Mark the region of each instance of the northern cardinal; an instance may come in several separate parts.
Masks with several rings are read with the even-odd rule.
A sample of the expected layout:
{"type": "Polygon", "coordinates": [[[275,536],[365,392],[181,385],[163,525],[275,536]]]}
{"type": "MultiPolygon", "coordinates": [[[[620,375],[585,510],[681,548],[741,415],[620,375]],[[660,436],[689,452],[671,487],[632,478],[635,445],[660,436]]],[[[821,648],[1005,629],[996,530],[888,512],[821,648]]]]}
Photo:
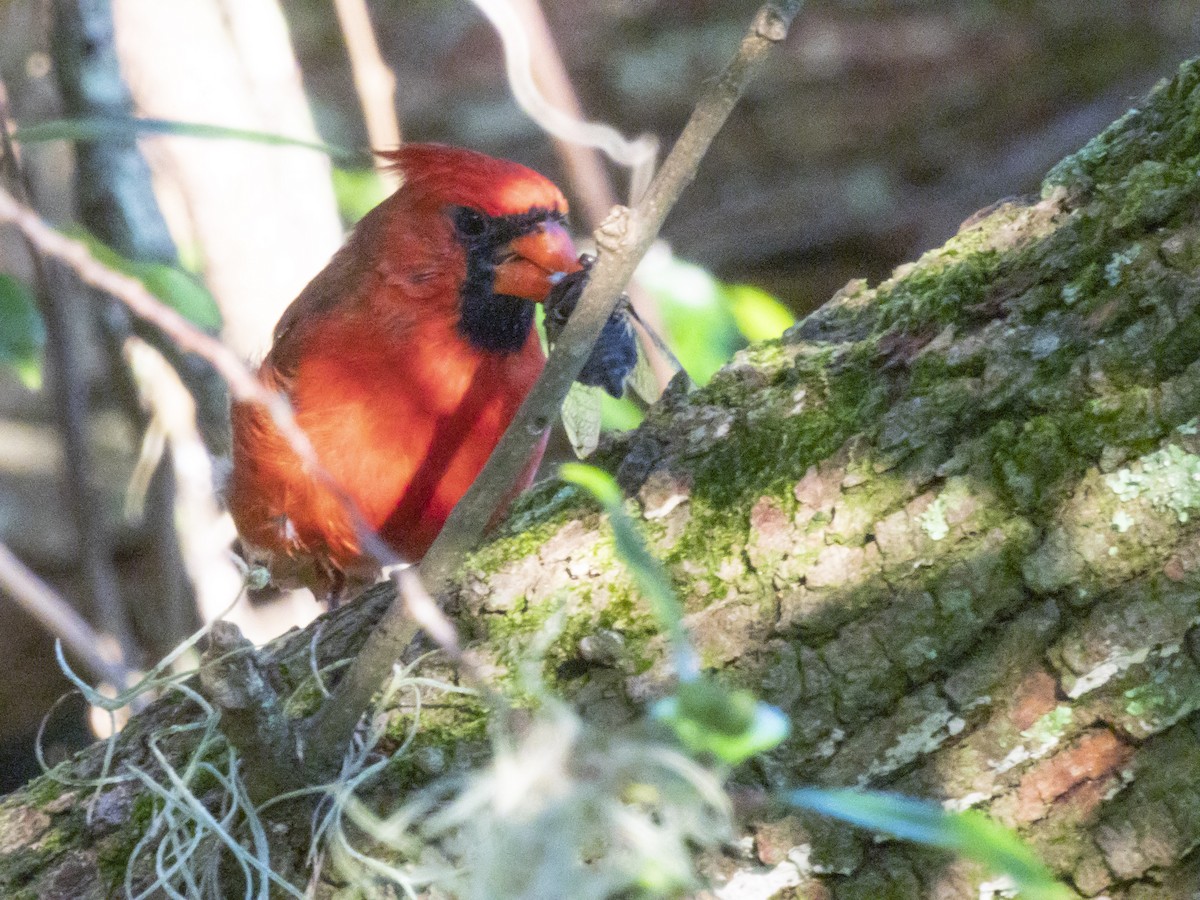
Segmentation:
{"type": "MultiPolygon", "coordinates": [[[[535,303],[545,300],[555,284],[582,268],[564,224],[568,204],[548,179],[521,165],[455,147],[413,144],[388,155],[403,176],[402,186],[360,222],[347,242],[282,315],[258,377],[268,387],[285,393],[335,488],[306,469],[262,407],[244,402],[232,405],[233,469],[226,499],[243,542],[256,558],[265,555],[278,582],[299,581],[336,600],[347,576],[373,575],[377,564],[364,556],[346,499],[402,558],[415,562],[427,551],[451,510],[475,478],[542,369],[545,360],[534,325],[535,303]]],[[[529,485],[544,450],[544,438],[513,494],[529,485]]]]}

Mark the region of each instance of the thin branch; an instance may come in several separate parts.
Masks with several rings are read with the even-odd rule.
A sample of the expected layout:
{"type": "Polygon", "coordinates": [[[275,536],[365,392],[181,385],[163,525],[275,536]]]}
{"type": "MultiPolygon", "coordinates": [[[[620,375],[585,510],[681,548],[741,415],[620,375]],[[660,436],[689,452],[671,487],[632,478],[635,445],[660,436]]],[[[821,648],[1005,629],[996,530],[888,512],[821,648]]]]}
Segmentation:
{"type": "MultiPolygon", "coordinates": [[[[122,139],[80,144],[76,149],[75,187],[81,224],[107,245],[131,260],[177,266],[177,251],[154,192],[150,170],[133,133],[122,139]]],[[[129,117],[134,105],[118,61],[111,0],[55,0],[51,46],[55,71],[66,114],[72,117],[129,117]]],[[[174,513],[176,473],[159,459],[145,469],[141,513],[135,518],[143,524],[149,539],[149,561],[157,578],[143,603],[125,598],[124,616],[145,638],[142,642],[153,657],[166,652],[194,630],[197,623],[195,598],[182,563],[174,513]]],[[[148,424],[137,401],[138,390],[121,348],[135,330],[166,353],[191,391],[186,403],[193,416],[198,403],[213,448],[228,446],[227,423],[226,387],[207,366],[195,366],[196,360],[185,360],[170,341],[131,316],[119,302],[105,295],[91,305],[111,373],[133,426],[139,430],[148,424]]]]}
{"type": "MultiPolygon", "coordinates": [[[[354,82],[371,146],[374,150],[391,150],[401,145],[402,135],[396,108],[396,77],[383,58],[365,0],[334,0],[334,5],[347,50],[354,82]]],[[[399,186],[399,177],[393,168],[380,171],[380,176],[391,191],[399,186]]]]}
{"type": "MultiPolygon", "coordinates": [[[[422,621],[460,663],[470,663],[459,650],[451,626],[435,604],[421,601],[443,585],[482,536],[484,525],[525,466],[536,441],[551,422],[637,264],[658,233],[669,210],[695,174],[701,158],[774,44],[784,39],[802,0],[790,0],[762,7],[735,57],[700,101],[665,164],[635,210],[621,209],[596,233],[600,254],[588,285],[544,371],[474,485],[455,510],[418,571],[425,590],[405,590],[408,576],[398,579],[399,594],[313,722],[327,727],[309,729],[308,750],[311,760],[338,760],[358,720],[396,659],[400,658],[422,621]]],[[[0,188],[0,222],[13,222],[41,253],[66,263],[87,283],[108,292],[177,341],[183,350],[205,357],[225,379],[236,398],[264,405],[298,456],[320,477],[327,480],[303,431],[296,424],[286,398],[265,389],[229,349],[163,305],[138,282],[99,264],[84,246],[57,233],[0,188]]],[[[385,565],[395,561],[395,554],[354,515],[364,549],[385,565]]]]}
{"type": "Polygon", "coordinates": [[[120,662],[118,650],[113,639],[97,632],[79,615],[71,605],[18,559],[6,545],[0,543],[0,589],[14,600],[18,605],[62,642],[69,652],[78,658],[95,676],[122,691],[131,684],[130,671],[120,662]]]}
{"type": "Polygon", "coordinates": [[[264,387],[234,353],[217,339],[199,329],[177,312],[154,297],[141,282],[105,266],[93,256],[87,246],[63,235],[44,222],[33,210],[20,203],[5,188],[0,188],[0,222],[13,224],[25,236],[41,255],[59,261],[71,269],[83,282],[120,300],[136,315],[165,333],[186,353],[194,353],[212,364],[238,399],[261,403],[273,412],[286,402],[278,395],[264,387]]]}
{"type": "Polygon", "coordinates": [[[543,372],[478,478],[454,509],[442,531],[421,564],[422,580],[435,593],[451,576],[467,552],[479,543],[495,509],[528,463],[534,444],[552,420],[638,263],[653,242],[671,208],[694,177],[703,155],[773,46],[784,38],[803,0],[788,0],[762,6],[733,60],[700,99],[683,132],[641,202],[631,210],[623,210],[597,232],[598,258],[581,298],[543,372]]]}
{"type": "MultiPolygon", "coordinates": [[[[548,104],[580,122],[585,121],[582,106],[539,0],[510,0],[517,16],[522,20],[530,49],[530,62],[534,77],[548,104]]],[[[584,220],[591,231],[596,230],[619,200],[599,148],[578,141],[571,135],[552,134],[553,145],[566,173],[571,192],[581,201],[584,220]]],[[[660,335],[664,332],[663,320],[653,297],[634,278],[627,288],[631,303],[639,316],[660,335]]],[[[673,365],[649,337],[639,332],[639,340],[655,374],[660,391],[665,389],[675,371],[673,365]]],[[[632,171],[631,190],[636,190],[638,177],[650,178],[656,150],[648,150],[648,164],[644,175],[632,171]]],[[[526,110],[534,119],[538,110],[531,108],[526,110]]]]}
{"type": "Polygon", "coordinates": [[[229,607],[229,598],[238,594],[243,580],[227,551],[233,536],[233,526],[221,509],[214,487],[212,462],[198,428],[195,399],[181,379],[175,366],[154,346],[131,334],[119,349],[147,418],[141,455],[127,494],[127,507],[137,501],[138,475],[146,488],[153,488],[154,471],[163,471],[155,460],[165,455],[170,461],[169,470],[173,475],[170,498],[163,511],[179,524],[171,530],[181,564],[195,595],[195,610],[203,621],[210,622],[229,607]]]}
{"type": "MultiPolygon", "coordinates": [[[[707,149],[774,45],[783,40],[803,0],[787,0],[762,6],[735,56],[699,101],[684,130],[648,191],[633,210],[620,209],[596,235],[600,252],[589,281],[544,370],[473,485],[457,505],[418,569],[428,593],[437,594],[480,540],[496,508],[527,465],[536,442],[551,423],[642,256],[654,241],[671,207],[693,178],[707,149]]],[[[309,750],[320,758],[329,758],[348,742],[353,726],[413,637],[416,628],[404,598],[398,597],[386,612],[324,706],[338,710],[339,727],[312,733],[309,750]]],[[[324,708],[314,720],[325,725],[333,725],[324,708]]]]}

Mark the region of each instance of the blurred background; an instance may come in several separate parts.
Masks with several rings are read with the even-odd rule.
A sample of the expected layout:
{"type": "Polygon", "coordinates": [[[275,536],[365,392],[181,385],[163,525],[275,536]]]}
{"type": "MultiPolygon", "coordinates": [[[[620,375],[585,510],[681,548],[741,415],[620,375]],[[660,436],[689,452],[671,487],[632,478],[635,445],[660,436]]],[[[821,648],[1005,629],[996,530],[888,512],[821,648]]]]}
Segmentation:
{"type": "MultiPolygon", "coordinates": [[[[389,189],[364,151],[395,138],[460,144],[529,164],[559,182],[573,203],[576,230],[585,234],[611,198],[627,196],[626,174],[564,153],[512,101],[496,32],[469,0],[0,0],[0,97],[17,152],[7,156],[2,182],[48,220],[252,361],[262,356],[275,318],[336,248],[347,228],[389,189]],[[326,146],[321,150],[267,142],[263,133],[326,146]],[[205,137],[178,122],[222,127],[205,137]],[[256,133],[255,139],[233,139],[228,128],[256,133]],[[134,129],[130,115],[157,121],[134,129]]],[[[812,0],[711,151],[641,274],[655,319],[693,377],[701,382],[745,341],[777,334],[853,277],[877,278],[945,239],[975,210],[1005,196],[1035,192],[1044,170],[1105,126],[1197,47],[1200,0],[839,0],[812,0]]],[[[15,230],[0,225],[0,541],[100,630],[104,653],[142,669],[237,599],[242,578],[227,556],[233,531],[216,504],[227,441],[224,391],[208,369],[60,267],[38,262],[15,230]]],[[[543,0],[513,0],[534,39],[534,67],[546,92],[631,136],[650,134],[669,148],[703,85],[728,58],[757,6],[753,0],[543,0]]],[[[1,592],[0,791],[34,775],[33,736],[56,700],[70,688],[54,660],[53,636],[1,592]]],[[[307,595],[256,605],[243,598],[232,615],[256,641],[303,622],[320,611],[307,595]]],[[[44,744],[50,761],[91,738],[82,702],[67,699],[48,718],[44,744]]],[[[636,412],[613,405],[605,410],[609,424],[633,425],[636,412]]]]}

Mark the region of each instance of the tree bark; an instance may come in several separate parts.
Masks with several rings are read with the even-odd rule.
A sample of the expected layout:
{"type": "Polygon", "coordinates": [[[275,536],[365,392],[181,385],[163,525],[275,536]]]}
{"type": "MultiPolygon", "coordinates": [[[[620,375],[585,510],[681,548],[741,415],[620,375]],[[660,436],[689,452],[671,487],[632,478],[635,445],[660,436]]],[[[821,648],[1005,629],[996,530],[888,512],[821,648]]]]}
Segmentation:
{"type": "MultiPolygon", "coordinates": [[[[956,237],[874,288],[854,281],[780,341],[746,350],[696,394],[668,393],[640,430],[609,445],[600,460],[616,471],[656,551],[672,570],[705,664],[786,710],[794,726],[788,743],[735,774],[743,786],[868,785],[984,810],[1018,830],[1081,895],[1117,898],[1191,898],[1200,872],[1200,492],[1200,61],[1193,60],[1131,112],[1048,175],[1041,198],[1004,201],[970,219],[956,237]]],[[[605,523],[581,493],[551,482],[536,489],[459,575],[446,602],[503,687],[543,623],[565,603],[566,625],[546,656],[546,678],[591,718],[620,726],[666,689],[671,675],[652,619],[620,569],[605,523]],[[588,652],[602,633],[610,653],[588,652]]],[[[717,896],[987,898],[991,875],[966,862],[805,817],[744,822],[749,850],[710,862],[717,896]]],[[[120,879],[150,802],[127,785],[108,791],[110,814],[85,823],[80,805],[46,776],[0,805],[0,888],[5,896],[101,896],[120,879]]],[[[386,602],[386,587],[325,618],[318,655],[324,663],[354,654],[386,602]]],[[[417,745],[454,750],[482,734],[478,713],[466,708],[425,720],[417,745]]],[[[183,701],[166,700],[134,719],[120,740],[115,760],[146,763],[146,734],[186,713],[183,701]]],[[[280,686],[295,688],[307,674],[310,633],[287,635],[264,653],[280,686]]],[[[95,749],[64,765],[57,775],[96,773],[101,753],[95,749]]],[[[394,797],[410,787],[411,770],[384,789],[394,797]]]]}

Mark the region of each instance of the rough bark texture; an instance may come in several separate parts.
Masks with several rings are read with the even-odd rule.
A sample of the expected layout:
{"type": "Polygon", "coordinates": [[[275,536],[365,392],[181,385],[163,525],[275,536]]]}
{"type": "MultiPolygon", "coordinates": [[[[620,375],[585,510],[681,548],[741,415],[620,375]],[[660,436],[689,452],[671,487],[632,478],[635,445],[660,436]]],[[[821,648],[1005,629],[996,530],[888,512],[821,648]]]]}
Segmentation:
{"type": "MultiPolygon", "coordinates": [[[[1084,896],[1191,899],[1200,875],[1200,585],[1200,231],[1200,62],[1191,62],[1145,102],[1048,175],[1042,198],[1004,202],[966,224],[958,236],[874,289],[853,282],[782,341],[745,351],[698,394],[668,396],[641,430],[605,450],[659,554],[671,566],[706,664],[785,709],[795,725],[790,742],[736,776],[744,785],[869,784],[985,810],[1014,827],[1084,896]]],[[[649,614],[619,570],[607,530],[592,506],[572,489],[550,483],[528,495],[502,534],[475,556],[454,591],[453,608],[502,683],[552,612],[566,604],[566,627],[546,658],[546,675],[590,716],[615,725],[634,717],[670,678],[649,614]]],[[[712,862],[714,873],[757,896],[879,898],[991,896],[987,874],[968,863],[805,818],[746,823],[751,850],[712,862]]],[[[0,805],[0,891],[6,896],[103,897],[120,876],[152,802],[126,788],[110,790],[89,827],[71,796],[44,777],[0,805]]],[[[427,717],[417,743],[443,764],[479,745],[479,711],[465,705],[427,717]]],[[[384,599],[379,591],[327,620],[319,655],[334,660],[354,651],[384,599]]],[[[187,711],[181,702],[165,702],[133,720],[116,759],[146,761],[145,734],[187,711]]],[[[282,684],[300,685],[307,671],[308,635],[292,635],[272,647],[282,684]]],[[[95,772],[100,754],[91,751],[61,771],[95,772]]],[[[420,772],[401,766],[393,794],[420,772]]]]}

